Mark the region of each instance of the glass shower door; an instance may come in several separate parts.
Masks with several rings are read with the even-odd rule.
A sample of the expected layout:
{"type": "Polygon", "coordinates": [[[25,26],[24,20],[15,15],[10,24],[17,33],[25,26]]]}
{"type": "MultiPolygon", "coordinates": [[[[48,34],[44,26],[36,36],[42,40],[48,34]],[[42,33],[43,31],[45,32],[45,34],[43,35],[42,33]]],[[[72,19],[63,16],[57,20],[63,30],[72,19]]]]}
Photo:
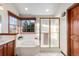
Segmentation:
{"type": "Polygon", "coordinates": [[[49,19],[41,19],[41,47],[49,47],[49,19]]]}
{"type": "Polygon", "coordinates": [[[50,26],[51,30],[50,28],[51,32],[51,41],[50,39],[51,43],[51,47],[59,47],[59,19],[51,19],[51,28],[50,26]]]}

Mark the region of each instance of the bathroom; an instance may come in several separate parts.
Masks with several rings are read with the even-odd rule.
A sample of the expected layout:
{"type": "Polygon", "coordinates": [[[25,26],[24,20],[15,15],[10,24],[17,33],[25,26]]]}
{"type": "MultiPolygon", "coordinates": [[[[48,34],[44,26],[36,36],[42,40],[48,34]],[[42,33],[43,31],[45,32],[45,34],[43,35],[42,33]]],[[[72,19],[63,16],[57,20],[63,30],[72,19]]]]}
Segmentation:
{"type": "MultiPolygon", "coordinates": [[[[1,21],[0,19],[1,24],[0,27],[1,29],[0,38],[2,38],[2,40],[0,40],[0,42],[4,42],[2,43],[1,44],[3,48],[3,49],[0,50],[3,50],[4,49],[5,45],[3,44],[7,44],[6,46],[9,45],[8,42],[14,39],[13,44],[16,46],[12,49],[15,49],[14,54],[16,56],[38,56],[47,55],[51,56],[55,55],[58,56],[62,56],[64,55],[60,52],[63,51],[64,51],[65,54],[67,54],[67,46],[66,41],[67,43],[66,37],[67,39],[66,35],[67,33],[67,29],[62,30],[64,29],[61,28],[66,28],[65,24],[66,25],[67,23],[65,22],[67,21],[62,19],[66,19],[66,16],[61,17],[59,17],[59,15],[61,16],[62,12],[64,15],[65,13],[64,11],[72,4],[60,4],[56,3],[56,4],[51,3],[43,4],[44,3],[39,4],[35,3],[37,4],[27,3],[14,3],[16,4],[9,3],[11,4],[7,3],[4,3],[0,5],[0,10],[1,18],[0,16],[1,21]],[[64,8],[63,9],[60,13],[58,10],[59,14],[58,13],[55,12],[57,12],[55,8],[55,7],[58,8],[59,6],[64,8]],[[64,37],[65,41],[62,42],[66,43],[62,45],[60,41],[64,39],[63,38],[64,37]],[[52,7],[55,10],[53,11],[52,12],[52,7]],[[62,35],[62,34],[65,36],[62,37],[61,35],[62,35]],[[63,32],[66,33],[65,35],[63,32]],[[64,22],[64,25],[61,25],[63,24],[64,22]],[[64,5],[65,7],[62,6],[64,5]],[[61,38],[61,40],[59,39],[61,38]]],[[[12,51],[10,50],[11,52],[7,54],[11,54],[12,51]]],[[[60,10],[62,9],[61,7],[60,10]]]]}

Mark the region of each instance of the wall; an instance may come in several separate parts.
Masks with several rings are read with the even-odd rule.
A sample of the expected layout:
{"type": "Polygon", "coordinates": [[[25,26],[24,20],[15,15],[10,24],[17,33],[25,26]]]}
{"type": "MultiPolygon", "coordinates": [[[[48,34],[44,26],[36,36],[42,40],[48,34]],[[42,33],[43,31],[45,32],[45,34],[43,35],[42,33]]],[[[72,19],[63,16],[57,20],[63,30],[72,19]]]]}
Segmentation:
{"type": "MultiPolygon", "coordinates": [[[[67,55],[67,12],[66,15],[63,17],[60,16],[60,48],[62,52],[66,55],[67,55]]],[[[62,10],[60,9],[61,10],[60,15],[65,11],[68,10],[66,9],[72,5],[73,4],[68,4],[67,6],[66,4],[62,10]]],[[[61,8],[62,8],[62,7],[61,6],[61,8]]]]}
{"type": "Polygon", "coordinates": [[[17,15],[18,15],[17,11],[16,10],[13,6],[12,4],[0,4],[3,6],[4,10],[1,12],[3,12],[2,17],[3,15],[2,19],[3,17],[1,24],[2,22],[2,33],[8,33],[8,11],[7,13],[8,10],[17,15]]]}
{"type": "MultiPolygon", "coordinates": [[[[19,33],[17,36],[18,39],[19,36],[23,36],[23,39],[20,41],[26,41],[27,44],[32,45],[39,45],[39,18],[36,18],[35,28],[35,32],[33,33],[21,33],[23,34],[19,33]],[[38,39],[35,39],[36,38],[38,39]]],[[[19,41],[21,40],[16,40],[17,43],[21,42],[19,41]]]]}
{"type": "Polygon", "coordinates": [[[0,10],[0,34],[2,31],[2,24],[3,16],[3,12],[4,11],[0,10]]]}
{"type": "Polygon", "coordinates": [[[60,22],[60,47],[63,52],[67,55],[67,22],[66,15],[65,17],[61,17],[60,22]]]}

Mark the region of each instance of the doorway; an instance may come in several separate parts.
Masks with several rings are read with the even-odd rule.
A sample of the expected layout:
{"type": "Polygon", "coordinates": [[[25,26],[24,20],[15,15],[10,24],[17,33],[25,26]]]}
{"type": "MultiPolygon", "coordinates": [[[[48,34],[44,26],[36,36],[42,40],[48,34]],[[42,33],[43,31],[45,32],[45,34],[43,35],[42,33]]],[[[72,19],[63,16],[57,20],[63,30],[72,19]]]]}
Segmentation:
{"type": "Polygon", "coordinates": [[[60,42],[60,19],[58,18],[40,18],[40,47],[43,48],[53,48],[54,47],[59,48],[60,42]]]}

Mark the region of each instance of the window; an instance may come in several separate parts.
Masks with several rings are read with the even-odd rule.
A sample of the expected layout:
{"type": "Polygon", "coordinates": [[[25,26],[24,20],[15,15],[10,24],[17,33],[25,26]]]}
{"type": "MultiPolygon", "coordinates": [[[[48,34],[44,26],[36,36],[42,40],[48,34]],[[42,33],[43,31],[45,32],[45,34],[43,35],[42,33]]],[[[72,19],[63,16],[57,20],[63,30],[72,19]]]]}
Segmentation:
{"type": "Polygon", "coordinates": [[[2,18],[0,14],[0,32],[1,34],[1,29],[2,29],[1,25],[3,24],[1,22],[2,18]]]}
{"type": "Polygon", "coordinates": [[[21,28],[22,32],[35,32],[35,20],[22,20],[21,23],[21,28]]]}
{"type": "Polygon", "coordinates": [[[8,30],[9,28],[9,33],[17,33],[17,26],[18,28],[17,24],[17,20],[18,20],[17,16],[12,13],[9,11],[8,10],[8,15],[9,19],[8,17],[9,21],[8,19],[9,25],[8,23],[9,27],[8,30]]]}
{"type": "Polygon", "coordinates": [[[17,20],[15,17],[11,16],[9,17],[10,23],[9,22],[10,28],[10,33],[16,33],[16,32],[17,20]]]}

